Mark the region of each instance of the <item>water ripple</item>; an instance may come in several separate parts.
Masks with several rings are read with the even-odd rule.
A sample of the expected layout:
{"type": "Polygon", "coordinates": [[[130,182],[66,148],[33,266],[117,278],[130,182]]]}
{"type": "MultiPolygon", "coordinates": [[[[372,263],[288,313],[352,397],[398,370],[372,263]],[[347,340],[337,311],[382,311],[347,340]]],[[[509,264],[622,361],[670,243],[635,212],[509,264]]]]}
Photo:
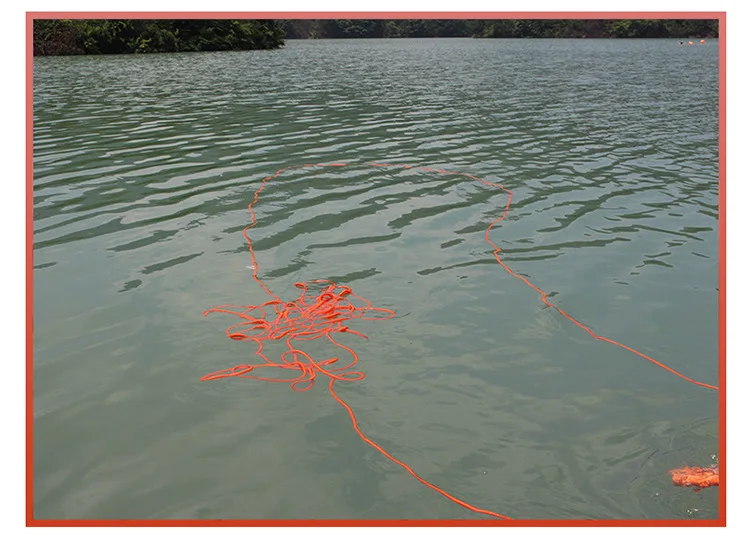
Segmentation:
{"type": "MultiPolygon", "coordinates": [[[[461,497],[518,518],[674,518],[691,502],[664,484],[665,461],[701,463],[714,441],[712,431],[662,430],[659,424],[714,419],[717,406],[650,366],[588,340],[498,267],[483,233],[504,209],[508,194],[460,176],[367,164],[388,162],[465,172],[502,184],[514,192],[510,213],[491,233],[506,260],[597,331],[662,358],[691,376],[714,382],[717,344],[718,75],[716,46],[680,47],[668,40],[426,40],[292,41],[281,51],[86,57],[34,58],[34,233],[36,412],[37,426],[36,517],[256,517],[316,515],[300,502],[288,502],[290,481],[316,492],[320,509],[335,517],[472,516],[425,491],[360,444],[324,390],[299,396],[273,386],[196,383],[202,374],[246,360],[253,351],[223,338],[224,320],[204,320],[200,312],[218,303],[263,301],[265,295],[252,280],[243,229],[252,222],[247,207],[261,179],[286,166],[320,162],[348,162],[347,168],[293,168],[267,184],[255,209],[258,224],[250,231],[260,275],[279,295],[292,297],[297,279],[333,278],[352,285],[376,305],[396,309],[399,321],[361,328],[371,339],[357,343],[368,381],[342,389],[368,431],[461,497]],[[669,458],[666,443],[684,436],[688,452],[669,458]],[[356,501],[330,499],[349,489],[359,491],[356,501]],[[247,468],[248,456],[266,463],[247,468]]],[[[700,509],[716,513],[715,498],[706,494],[700,509]]]]}

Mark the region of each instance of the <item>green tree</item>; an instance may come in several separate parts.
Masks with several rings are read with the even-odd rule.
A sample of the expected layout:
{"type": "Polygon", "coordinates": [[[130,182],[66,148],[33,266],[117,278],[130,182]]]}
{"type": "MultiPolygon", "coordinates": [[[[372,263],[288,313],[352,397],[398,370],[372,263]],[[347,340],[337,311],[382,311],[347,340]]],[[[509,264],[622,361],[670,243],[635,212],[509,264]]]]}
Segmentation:
{"type": "Polygon", "coordinates": [[[284,30],[270,20],[95,20],[80,19],[76,20],[34,20],[34,55],[84,54],[107,54],[234,50],[273,49],[284,45],[284,30]]]}

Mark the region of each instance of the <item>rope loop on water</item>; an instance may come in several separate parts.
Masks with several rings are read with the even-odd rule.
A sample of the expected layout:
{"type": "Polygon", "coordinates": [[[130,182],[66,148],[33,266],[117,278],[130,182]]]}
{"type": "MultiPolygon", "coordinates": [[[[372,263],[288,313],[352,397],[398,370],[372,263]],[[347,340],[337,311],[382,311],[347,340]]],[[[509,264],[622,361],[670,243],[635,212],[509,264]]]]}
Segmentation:
{"type": "MultiPolygon", "coordinates": [[[[319,375],[329,378],[329,390],[333,398],[347,411],[354,429],[363,441],[400,466],[421,483],[455,503],[473,512],[507,520],[512,518],[495,512],[478,508],[453,496],[416,474],[413,469],[387,452],[362,432],[351,407],[339,397],[334,388],[336,382],[356,382],[365,379],[364,372],[352,370],[359,360],[356,351],[334,339],[333,334],[352,334],[363,338],[367,336],[348,327],[347,322],[354,320],[374,321],[390,319],[396,316],[392,310],[375,307],[367,300],[355,294],[350,287],[327,280],[314,280],[307,282],[297,282],[293,285],[302,292],[294,301],[283,301],[260,280],[252,242],[247,232],[257,224],[254,208],[268,182],[278,177],[286,170],[315,167],[345,167],[347,163],[307,164],[283,168],[262,180],[248,206],[252,223],[242,230],[252,258],[253,278],[271,299],[259,305],[240,306],[222,305],[205,311],[204,316],[214,313],[234,315],[241,321],[226,329],[227,336],[234,340],[251,340],[257,343],[256,355],[264,361],[259,364],[243,364],[202,376],[201,381],[209,381],[232,377],[290,384],[292,391],[303,392],[311,389],[319,375]],[[351,358],[345,366],[332,367],[343,362],[338,356],[317,360],[294,345],[300,341],[316,340],[323,337],[351,358]],[[288,348],[275,362],[263,352],[265,342],[283,340],[288,348]],[[298,375],[290,378],[277,378],[250,374],[262,368],[289,372],[298,375]]],[[[470,174],[402,164],[370,163],[371,167],[392,167],[465,177],[506,193],[507,199],[502,214],[490,223],[485,232],[485,240],[492,246],[494,258],[505,271],[539,294],[543,303],[556,311],[595,339],[624,349],[693,384],[716,391],[719,387],[689,378],[649,356],[623,344],[599,335],[548,300],[548,294],[514,271],[500,258],[501,248],[491,240],[490,234],[496,224],[505,219],[510,209],[513,193],[501,185],[487,181],[470,174]]],[[[672,471],[674,484],[705,486],[718,485],[718,469],[686,468],[672,471]]]]}

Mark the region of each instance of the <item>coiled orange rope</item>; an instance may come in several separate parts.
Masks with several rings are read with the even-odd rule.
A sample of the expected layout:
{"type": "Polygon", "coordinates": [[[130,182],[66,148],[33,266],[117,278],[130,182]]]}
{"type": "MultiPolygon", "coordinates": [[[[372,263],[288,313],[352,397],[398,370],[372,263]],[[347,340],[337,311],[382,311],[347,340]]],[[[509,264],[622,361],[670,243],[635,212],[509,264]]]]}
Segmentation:
{"type": "MultiPolygon", "coordinates": [[[[294,391],[305,391],[311,389],[318,374],[328,377],[330,394],[349,414],[353,427],[362,440],[403,468],[418,481],[459,505],[474,512],[506,520],[512,518],[492,511],[478,508],[455,497],[420,477],[408,465],[392,456],[362,432],[351,407],[339,397],[334,388],[336,381],[359,381],[365,377],[364,373],[351,370],[358,361],[358,356],[354,350],[334,339],[334,335],[347,333],[366,338],[366,336],[349,328],[346,323],[352,320],[382,320],[394,317],[395,313],[389,309],[373,307],[370,302],[354,294],[351,288],[325,280],[315,280],[307,283],[299,282],[294,285],[302,291],[300,297],[291,302],[286,302],[272,292],[258,277],[258,268],[252,243],[247,231],[257,224],[254,207],[267,183],[278,177],[286,170],[310,167],[344,167],[347,163],[328,163],[285,167],[263,179],[248,206],[252,222],[242,230],[252,258],[253,278],[271,298],[261,305],[242,306],[224,305],[207,310],[204,315],[219,312],[233,315],[242,320],[225,331],[234,340],[251,340],[257,343],[256,355],[263,359],[263,363],[239,365],[209,374],[200,379],[205,381],[231,377],[249,378],[271,382],[289,383],[294,391]],[[296,341],[324,338],[351,356],[351,361],[347,365],[331,367],[339,361],[335,356],[318,361],[294,345],[296,341]],[[285,340],[288,349],[275,362],[263,353],[264,341],[285,340]],[[262,368],[270,368],[297,372],[297,377],[283,379],[260,376],[251,373],[262,368]]],[[[713,390],[719,390],[716,386],[696,381],[636,350],[610,339],[598,335],[564,311],[548,301],[548,294],[508,267],[499,256],[501,249],[490,238],[490,233],[495,225],[506,217],[510,209],[513,193],[504,187],[469,174],[400,164],[372,163],[368,166],[411,168],[448,175],[459,175],[502,190],[509,195],[503,213],[489,224],[484,239],[492,246],[495,259],[509,274],[521,280],[541,296],[541,300],[594,338],[622,348],[647,360],[691,383],[713,390]]],[[[685,480],[679,470],[672,470],[674,482],[696,484],[695,478],[685,480]]],[[[718,485],[718,470],[713,474],[718,485]]]]}
{"type": "Polygon", "coordinates": [[[206,311],[204,315],[216,312],[232,314],[244,320],[226,329],[227,335],[234,340],[251,339],[258,344],[257,355],[264,359],[265,363],[253,365],[240,365],[204,376],[201,380],[214,380],[231,376],[275,382],[289,382],[294,391],[305,391],[311,388],[318,373],[325,375],[333,381],[355,381],[364,378],[363,372],[347,371],[358,362],[357,354],[350,348],[336,341],[331,334],[347,332],[365,338],[364,334],[349,329],[344,323],[350,319],[379,320],[393,317],[396,313],[382,308],[373,308],[369,302],[353,293],[348,286],[340,286],[327,280],[316,280],[311,283],[325,286],[314,299],[307,296],[309,288],[307,283],[298,282],[294,285],[303,291],[296,301],[284,303],[277,297],[259,306],[219,306],[206,311]],[[345,350],[352,356],[352,362],[342,367],[331,368],[327,367],[337,362],[339,358],[331,358],[318,362],[303,351],[292,346],[294,341],[316,339],[325,337],[336,346],[345,350]],[[282,354],[279,362],[272,361],[263,352],[263,341],[279,340],[284,338],[289,350],[282,354]],[[248,373],[261,368],[274,368],[299,371],[299,376],[292,379],[279,379],[255,376],[248,373]],[[383,317],[364,317],[368,311],[385,313],[383,317]],[[265,308],[271,308],[276,317],[269,319],[265,308]],[[363,303],[363,307],[356,307],[350,299],[354,298],[363,303]]]}

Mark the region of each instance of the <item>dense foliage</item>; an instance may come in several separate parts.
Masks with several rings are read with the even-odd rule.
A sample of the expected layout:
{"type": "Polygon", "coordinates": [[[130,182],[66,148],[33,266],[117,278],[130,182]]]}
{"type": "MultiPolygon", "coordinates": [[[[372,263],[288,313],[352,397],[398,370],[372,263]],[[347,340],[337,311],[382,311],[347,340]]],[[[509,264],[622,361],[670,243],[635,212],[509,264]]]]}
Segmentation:
{"type": "Polygon", "coordinates": [[[286,39],[323,38],[383,38],[406,37],[474,37],[507,38],[654,38],[718,37],[718,20],[697,20],[687,19],[671,20],[663,19],[647,20],[643,19],[631,20],[578,19],[574,20],[539,19],[453,20],[405,19],[401,20],[282,20],[277,22],[284,31],[286,39]]]}
{"type": "Polygon", "coordinates": [[[429,19],[374,20],[342,19],[299,20],[34,20],[34,55],[95,54],[271,49],[284,46],[284,39],[333,38],[479,37],[488,38],[693,38],[718,36],[718,20],[666,19],[609,20],[597,19],[556,20],[550,19],[443,20],[429,19]]]}
{"type": "Polygon", "coordinates": [[[86,20],[34,20],[34,55],[103,54],[200,51],[247,50],[280,48],[284,43],[284,31],[272,20],[86,20]]]}

